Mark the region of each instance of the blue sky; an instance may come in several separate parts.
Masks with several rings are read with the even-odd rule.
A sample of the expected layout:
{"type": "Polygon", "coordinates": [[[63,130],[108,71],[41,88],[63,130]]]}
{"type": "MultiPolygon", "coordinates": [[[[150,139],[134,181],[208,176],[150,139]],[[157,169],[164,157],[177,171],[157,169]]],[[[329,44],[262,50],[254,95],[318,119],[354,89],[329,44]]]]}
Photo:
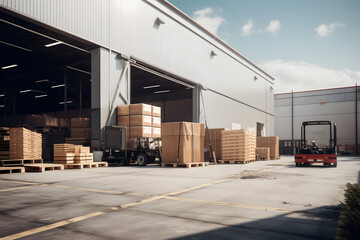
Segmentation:
{"type": "Polygon", "coordinates": [[[276,78],[276,92],[296,91],[355,85],[360,83],[360,0],[243,0],[168,0],[202,25],[210,30],[241,53],[264,69],[276,78]]]}

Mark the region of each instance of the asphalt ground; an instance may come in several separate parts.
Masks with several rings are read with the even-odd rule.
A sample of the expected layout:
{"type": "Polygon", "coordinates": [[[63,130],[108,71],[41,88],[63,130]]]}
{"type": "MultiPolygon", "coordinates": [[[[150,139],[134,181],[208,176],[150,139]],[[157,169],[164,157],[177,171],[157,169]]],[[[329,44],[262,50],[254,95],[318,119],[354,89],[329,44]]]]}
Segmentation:
{"type": "Polygon", "coordinates": [[[185,239],[335,239],[340,211],[339,202],[343,200],[344,189],[347,182],[360,183],[360,158],[350,157],[338,157],[338,168],[317,166],[307,167],[295,167],[292,157],[283,157],[279,160],[261,161],[243,165],[239,164],[213,165],[188,169],[180,168],[162,168],[158,166],[136,167],[137,166],[99,168],[76,170],[52,171],[42,173],[0,174],[0,239],[185,239]]]}

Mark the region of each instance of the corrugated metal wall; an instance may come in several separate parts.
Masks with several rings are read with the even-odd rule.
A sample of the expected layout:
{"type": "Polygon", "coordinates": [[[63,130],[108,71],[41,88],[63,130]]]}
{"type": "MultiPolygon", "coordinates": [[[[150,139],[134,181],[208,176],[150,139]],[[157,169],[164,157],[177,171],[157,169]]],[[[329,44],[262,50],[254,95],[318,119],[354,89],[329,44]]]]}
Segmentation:
{"type": "MultiPolygon", "coordinates": [[[[348,88],[331,89],[325,90],[294,93],[294,139],[300,139],[300,126],[303,121],[320,120],[329,120],[332,122],[337,124],[338,130],[338,144],[355,144],[355,87],[348,88]]],[[[291,93],[288,94],[283,94],[275,95],[275,134],[279,136],[281,140],[291,140],[291,93]]],[[[360,101],[360,95],[358,91],[358,98],[360,101]]],[[[360,131],[358,133],[360,137],[360,131]]]]}
{"type": "MultiPolygon", "coordinates": [[[[132,56],[193,81],[201,83],[205,86],[232,98],[245,103],[269,113],[270,114],[260,113],[256,110],[250,107],[247,116],[240,112],[234,115],[233,120],[224,119],[223,124],[236,121],[242,123],[244,127],[255,127],[257,122],[265,123],[273,118],[274,110],[273,92],[269,88],[273,86],[272,80],[258,69],[212,37],[179,14],[174,13],[167,4],[154,0],[59,0],[0,0],[1,5],[57,28],[65,31],[127,56],[132,56]],[[157,28],[153,25],[158,16],[166,23],[157,28]],[[213,58],[209,57],[212,50],[218,55],[213,58]],[[248,124],[247,118],[252,119],[248,124]],[[253,80],[256,75],[257,81],[253,80]]],[[[219,102],[213,102],[205,111],[216,113],[216,109],[222,108],[219,102]]],[[[268,133],[273,134],[273,125],[268,125],[268,133]]],[[[221,127],[220,124],[212,124],[209,119],[209,124],[215,127],[221,127]]],[[[234,101],[235,106],[242,104],[234,101]]]]}

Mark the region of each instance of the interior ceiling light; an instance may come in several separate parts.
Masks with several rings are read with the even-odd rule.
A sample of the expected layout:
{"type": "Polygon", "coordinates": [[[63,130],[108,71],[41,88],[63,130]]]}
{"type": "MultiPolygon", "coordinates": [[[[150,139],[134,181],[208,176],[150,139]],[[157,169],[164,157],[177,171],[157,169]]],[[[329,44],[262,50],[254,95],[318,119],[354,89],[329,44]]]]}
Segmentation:
{"type": "Polygon", "coordinates": [[[4,108],[6,106],[4,105],[0,105],[0,108],[4,108]]]}
{"type": "Polygon", "coordinates": [[[66,85],[64,84],[59,84],[61,85],[57,85],[51,86],[51,88],[55,88],[64,87],[66,85]]]}
{"type": "Polygon", "coordinates": [[[152,86],[147,86],[143,87],[143,89],[156,88],[161,86],[159,85],[150,85],[152,86]]]}
{"type": "Polygon", "coordinates": [[[60,41],[56,41],[58,42],[54,42],[49,44],[43,45],[46,47],[51,47],[64,43],[60,41]]]}
{"type": "Polygon", "coordinates": [[[6,95],[4,94],[0,94],[0,97],[4,97],[6,95]]]}
{"type": "MultiPolygon", "coordinates": [[[[67,101],[66,103],[68,104],[72,103],[74,101],[67,101]]],[[[66,102],[59,102],[60,105],[66,104],[64,103],[66,102]]]]}
{"type": "Polygon", "coordinates": [[[42,79],[44,80],[38,80],[34,82],[36,83],[49,82],[49,80],[47,79],[42,79]]]}
{"type": "Polygon", "coordinates": [[[47,97],[49,95],[46,94],[42,94],[44,95],[40,95],[34,96],[34,98],[38,98],[47,97]]]}
{"type": "Polygon", "coordinates": [[[10,65],[1,67],[1,69],[5,70],[6,69],[13,68],[19,66],[17,64],[14,64],[10,65]]]}
{"type": "Polygon", "coordinates": [[[2,44],[17,48],[25,51],[32,52],[32,50],[26,48],[16,45],[6,42],[2,41],[0,41],[1,44],[2,42],[2,44]]]}
{"type": "Polygon", "coordinates": [[[163,91],[157,91],[153,93],[156,94],[157,94],[170,92],[170,90],[161,90],[163,91]]]}
{"type": "Polygon", "coordinates": [[[30,89],[26,89],[28,90],[23,90],[19,92],[21,93],[25,93],[33,91],[30,89]]]}

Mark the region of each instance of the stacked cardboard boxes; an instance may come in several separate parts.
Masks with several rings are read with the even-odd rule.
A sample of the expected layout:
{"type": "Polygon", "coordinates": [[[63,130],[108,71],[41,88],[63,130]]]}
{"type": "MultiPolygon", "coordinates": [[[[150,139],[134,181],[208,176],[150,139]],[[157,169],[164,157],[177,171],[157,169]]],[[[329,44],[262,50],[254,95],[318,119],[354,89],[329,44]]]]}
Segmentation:
{"type": "Polygon", "coordinates": [[[249,130],[240,129],[236,130],[224,130],[221,132],[222,138],[221,144],[222,148],[221,160],[224,162],[236,163],[237,162],[247,163],[251,161],[255,160],[256,156],[255,154],[256,142],[255,132],[249,130]]]}
{"type": "MultiPolygon", "coordinates": [[[[205,130],[205,148],[209,150],[210,152],[209,139],[209,134],[210,133],[211,144],[212,146],[212,150],[215,151],[215,155],[217,160],[220,160],[221,158],[222,149],[221,146],[221,132],[226,129],[224,128],[218,128],[214,129],[209,129],[209,132],[207,130],[205,130]]],[[[210,159],[213,159],[213,156],[211,152],[210,153],[210,159]]]]}
{"type": "Polygon", "coordinates": [[[65,144],[54,144],[54,163],[64,164],[85,163],[89,163],[93,162],[93,153],[90,153],[90,149],[89,147],[85,147],[81,145],[65,144]]]}
{"type": "Polygon", "coordinates": [[[260,156],[258,157],[262,160],[268,160],[270,157],[270,150],[271,149],[267,148],[256,147],[256,154],[260,156]]]}
{"type": "Polygon", "coordinates": [[[128,149],[134,149],[134,139],[138,137],[151,138],[156,138],[161,137],[161,109],[162,108],[146,104],[133,104],[129,105],[118,106],[117,111],[117,126],[127,126],[127,137],[128,149]]]}
{"type": "Polygon", "coordinates": [[[262,147],[271,149],[270,150],[270,158],[273,159],[278,159],[279,157],[279,137],[273,136],[269,136],[271,137],[257,137],[256,143],[257,147],[262,147]]]}
{"type": "Polygon", "coordinates": [[[193,163],[204,162],[204,146],[205,130],[203,124],[187,122],[174,122],[170,123],[162,123],[162,163],[193,163]]]}
{"type": "Polygon", "coordinates": [[[42,134],[33,132],[25,128],[10,128],[10,159],[42,159],[42,134]]]}
{"type": "Polygon", "coordinates": [[[71,138],[66,138],[66,143],[72,144],[89,145],[90,145],[91,137],[91,123],[89,118],[72,118],[70,122],[71,124],[71,130],[70,128],[71,134],[71,138]]]}
{"type": "Polygon", "coordinates": [[[0,127],[0,160],[2,160],[9,159],[10,155],[9,149],[10,145],[10,129],[6,127],[0,127]]]}

